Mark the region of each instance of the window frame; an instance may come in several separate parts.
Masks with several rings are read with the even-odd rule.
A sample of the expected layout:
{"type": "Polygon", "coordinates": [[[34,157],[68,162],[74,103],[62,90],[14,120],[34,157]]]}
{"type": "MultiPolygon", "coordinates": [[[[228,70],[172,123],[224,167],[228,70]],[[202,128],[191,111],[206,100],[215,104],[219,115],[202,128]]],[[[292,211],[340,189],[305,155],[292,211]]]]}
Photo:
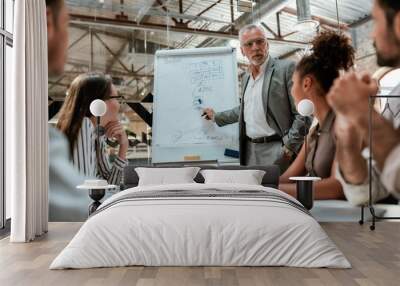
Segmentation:
{"type": "Polygon", "coordinates": [[[14,25],[13,23],[15,15],[15,0],[4,0],[4,5],[2,11],[4,11],[3,13],[4,25],[2,26],[3,30],[4,30],[10,33],[11,34],[13,34],[14,29],[14,25]],[[5,12],[6,14],[7,7],[8,7],[6,2],[9,2],[8,5],[11,5],[12,16],[11,27],[12,28],[11,31],[7,29],[9,28],[8,26],[9,22],[8,24],[9,19],[7,18],[6,17],[5,12]]]}

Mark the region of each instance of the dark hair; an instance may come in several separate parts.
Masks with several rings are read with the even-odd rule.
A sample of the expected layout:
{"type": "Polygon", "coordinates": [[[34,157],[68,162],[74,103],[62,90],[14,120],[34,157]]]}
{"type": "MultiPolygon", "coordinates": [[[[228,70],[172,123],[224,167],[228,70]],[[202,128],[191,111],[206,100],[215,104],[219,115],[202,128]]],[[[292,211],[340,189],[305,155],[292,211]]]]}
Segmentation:
{"type": "Polygon", "coordinates": [[[313,75],[316,79],[326,94],[339,74],[340,69],[348,70],[354,64],[354,49],[350,43],[350,39],[343,34],[339,34],[333,31],[324,31],[315,37],[312,42],[312,53],[303,57],[297,65],[296,70],[300,73],[300,77],[302,78],[307,75],[313,75]]]}
{"type": "Polygon", "coordinates": [[[46,1],[46,6],[48,7],[55,8],[53,9],[59,8],[57,9],[61,8],[64,3],[64,0],[46,0],[45,3],[46,1]]]}
{"type": "Polygon", "coordinates": [[[64,5],[64,0],[46,0],[46,7],[51,9],[53,13],[53,19],[55,23],[55,26],[57,26],[58,22],[58,17],[61,9],[65,4],[64,5]]]}
{"type": "Polygon", "coordinates": [[[84,117],[91,117],[92,115],[90,111],[90,105],[93,100],[98,99],[105,100],[110,99],[111,94],[112,78],[101,73],[95,73],[91,72],[91,73],[82,74],[75,78],[72,82],[65,100],[61,109],[57,126],[66,136],[69,142],[70,152],[72,157],[75,142],[76,142],[84,117]]]}
{"type": "Polygon", "coordinates": [[[397,13],[400,12],[400,1],[398,0],[377,0],[380,6],[384,11],[387,21],[389,27],[392,27],[394,22],[394,19],[397,13]]]}

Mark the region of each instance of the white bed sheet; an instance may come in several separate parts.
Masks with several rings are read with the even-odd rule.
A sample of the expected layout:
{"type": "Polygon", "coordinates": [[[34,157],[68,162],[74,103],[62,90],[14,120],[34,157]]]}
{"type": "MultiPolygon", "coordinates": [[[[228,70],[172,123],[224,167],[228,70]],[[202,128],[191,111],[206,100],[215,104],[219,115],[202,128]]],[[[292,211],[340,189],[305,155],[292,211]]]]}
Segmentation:
{"type": "MultiPolygon", "coordinates": [[[[108,208],[89,218],[68,245],[51,264],[50,269],[108,267],[135,265],[156,266],[277,266],[351,268],[350,263],[327,235],[314,218],[289,205],[257,199],[217,198],[186,198],[184,199],[153,199],[121,202],[108,208]]],[[[175,185],[137,187],[120,192],[104,202],[100,208],[115,199],[131,192],[174,190],[202,190],[206,188],[217,188],[221,190],[264,190],[285,196],[294,201],[291,197],[278,190],[261,186],[230,184],[181,184],[175,185]]]]}

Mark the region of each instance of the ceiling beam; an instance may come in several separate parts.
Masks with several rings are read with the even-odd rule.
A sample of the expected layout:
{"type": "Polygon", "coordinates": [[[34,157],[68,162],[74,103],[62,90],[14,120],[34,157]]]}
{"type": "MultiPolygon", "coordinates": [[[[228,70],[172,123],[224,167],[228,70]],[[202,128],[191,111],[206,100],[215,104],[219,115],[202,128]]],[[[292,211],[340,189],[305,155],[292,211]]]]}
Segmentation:
{"type": "Polygon", "coordinates": [[[127,105],[134,111],[135,111],[138,116],[146,123],[151,127],[152,125],[152,114],[140,103],[132,103],[128,102],[127,105]]]}
{"type": "MultiPolygon", "coordinates": [[[[183,12],[183,5],[182,0],[179,0],[179,12],[182,16],[183,12]]],[[[183,21],[184,20],[180,19],[180,23],[183,23],[183,21]]]]}
{"type": "Polygon", "coordinates": [[[121,46],[119,50],[117,52],[115,56],[116,57],[113,57],[109,64],[106,67],[106,73],[109,73],[112,69],[114,65],[121,56],[125,49],[128,44],[128,41],[125,41],[121,46]]]}
{"type": "Polygon", "coordinates": [[[144,65],[138,69],[133,72],[136,73],[137,73],[146,67],[146,65],[144,65]]]}
{"type": "Polygon", "coordinates": [[[90,61],[89,70],[92,71],[93,71],[94,59],[94,48],[93,43],[94,45],[93,36],[94,35],[92,30],[90,28],[90,61]]]}
{"type": "MultiPolygon", "coordinates": [[[[92,27],[91,26],[91,30],[96,33],[99,34],[120,39],[125,40],[129,39],[131,36],[131,32],[133,31],[127,31],[125,30],[117,32],[108,31],[103,29],[99,29],[92,27]]],[[[70,27],[81,30],[87,31],[88,27],[89,26],[85,24],[83,25],[78,24],[70,23],[70,27]]],[[[167,43],[160,44],[160,43],[153,41],[150,39],[146,39],[147,42],[159,45],[164,48],[172,47],[174,46],[167,46],[167,43]]],[[[143,41],[145,40],[141,37],[137,37],[136,39],[143,41]]]]}
{"type": "MultiPolygon", "coordinates": [[[[173,32],[189,34],[193,34],[225,39],[237,39],[238,35],[237,30],[234,33],[230,32],[217,31],[209,30],[197,29],[186,27],[167,26],[161,24],[147,23],[137,24],[136,22],[128,20],[117,20],[108,18],[74,14],[70,14],[72,23],[90,26],[108,27],[131,30],[141,29],[144,30],[150,30],[165,31],[168,29],[173,32]]],[[[268,38],[269,42],[274,42],[291,44],[295,46],[298,45],[303,46],[308,44],[307,42],[287,40],[268,38]]]]}
{"type": "Polygon", "coordinates": [[[152,78],[149,82],[144,85],[141,89],[137,91],[133,97],[136,98],[144,98],[145,95],[142,95],[143,92],[148,89],[152,86],[154,81],[153,80],[152,78]]]}
{"type": "Polygon", "coordinates": [[[278,34],[269,27],[266,23],[262,22],[261,21],[261,25],[271,33],[274,37],[274,38],[278,38],[278,34]]]}
{"type": "Polygon", "coordinates": [[[144,6],[139,11],[138,15],[135,20],[136,20],[139,24],[142,20],[147,21],[148,16],[147,15],[147,14],[151,8],[153,8],[156,3],[156,0],[148,0],[144,6]]]}
{"type": "Polygon", "coordinates": [[[279,59],[285,59],[297,53],[298,52],[304,50],[299,48],[298,48],[296,49],[295,49],[291,51],[286,53],[279,56],[279,59]]]}
{"type": "Polygon", "coordinates": [[[370,15],[366,15],[366,16],[354,22],[349,25],[351,28],[355,28],[370,21],[372,18],[372,16],[370,15]]]}
{"type": "Polygon", "coordinates": [[[276,14],[276,18],[277,30],[277,35],[279,38],[282,37],[281,28],[280,17],[280,13],[282,12],[278,11],[276,14]]]}
{"type": "Polygon", "coordinates": [[[134,81],[138,81],[134,78],[132,79],[124,85],[124,88],[128,88],[133,86],[129,85],[134,81]]]}
{"type": "MultiPolygon", "coordinates": [[[[223,0],[219,0],[217,1],[213,4],[206,8],[196,15],[196,17],[199,17],[210,10],[211,9],[220,3],[223,0]]],[[[187,23],[189,23],[188,21],[187,23]]]]}
{"type": "Polygon", "coordinates": [[[153,103],[154,96],[153,95],[150,91],[142,100],[142,102],[147,103],[153,103]]]}
{"type": "Polygon", "coordinates": [[[82,35],[68,46],[68,50],[69,50],[73,47],[78,43],[89,34],[89,32],[87,29],[82,35]]]}
{"type": "Polygon", "coordinates": [[[232,23],[231,30],[233,32],[235,28],[233,24],[234,24],[235,19],[234,8],[233,0],[230,0],[230,7],[231,23],[232,23]]]}
{"type": "MultiPolygon", "coordinates": [[[[165,11],[168,15],[169,11],[168,8],[167,8],[163,5],[166,4],[162,1],[164,0],[157,0],[158,5],[159,4],[163,11],[165,11]]],[[[172,17],[170,17],[175,24],[178,24],[179,22],[176,18],[172,17]]]]}
{"type": "MultiPolygon", "coordinates": [[[[175,48],[183,48],[185,47],[197,37],[195,35],[191,35],[191,36],[187,38],[185,37],[181,42],[177,44],[175,48]]],[[[211,24],[209,23],[204,23],[200,28],[200,29],[204,29],[208,27],[211,24]]]]}
{"type": "Polygon", "coordinates": [[[56,80],[53,84],[49,86],[48,91],[50,91],[59,83],[68,75],[64,74],[61,76],[60,77],[60,78],[56,80]]]}
{"type": "Polygon", "coordinates": [[[150,23],[138,23],[134,21],[128,20],[120,20],[104,17],[93,16],[77,14],[70,14],[71,22],[69,23],[89,26],[106,27],[115,28],[123,30],[130,30],[128,31],[137,30],[160,31],[165,32],[167,29],[172,32],[180,33],[201,35],[209,37],[213,37],[227,39],[235,39],[238,35],[236,31],[234,33],[230,32],[223,32],[211,30],[205,30],[179,26],[168,26],[164,24],[150,23]]]}
{"type": "Polygon", "coordinates": [[[98,35],[97,33],[94,33],[94,35],[104,47],[113,57],[123,68],[123,69],[129,73],[130,72],[131,72],[126,66],[112,50],[108,46],[98,35]]]}

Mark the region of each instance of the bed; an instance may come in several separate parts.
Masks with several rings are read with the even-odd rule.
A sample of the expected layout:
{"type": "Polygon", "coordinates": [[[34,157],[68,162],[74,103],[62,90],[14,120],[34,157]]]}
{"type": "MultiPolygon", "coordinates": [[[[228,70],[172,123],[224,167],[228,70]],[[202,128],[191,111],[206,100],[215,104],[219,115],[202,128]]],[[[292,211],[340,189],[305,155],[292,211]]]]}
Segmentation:
{"type": "MultiPolygon", "coordinates": [[[[307,210],[296,200],[276,189],[280,172],[275,166],[257,167],[266,171],[261,185],[227,184],[204,184],[200,174],[194,180],[198,183],[148,186],[137,186],[138,178],[132,166],[125,169],[124,182],[127,189],[106,200],[99,208],[84,224],[72,240],[50,265],[50,269],[112,267],[136,265],[153,266],[273,266],[351,268],[349,262],[307,210]]],[[[226,166],[225,169],[247,169],[239,166],[226,166]]],[[[211,166],[201,168],[217,168],[211,166]]]]}

